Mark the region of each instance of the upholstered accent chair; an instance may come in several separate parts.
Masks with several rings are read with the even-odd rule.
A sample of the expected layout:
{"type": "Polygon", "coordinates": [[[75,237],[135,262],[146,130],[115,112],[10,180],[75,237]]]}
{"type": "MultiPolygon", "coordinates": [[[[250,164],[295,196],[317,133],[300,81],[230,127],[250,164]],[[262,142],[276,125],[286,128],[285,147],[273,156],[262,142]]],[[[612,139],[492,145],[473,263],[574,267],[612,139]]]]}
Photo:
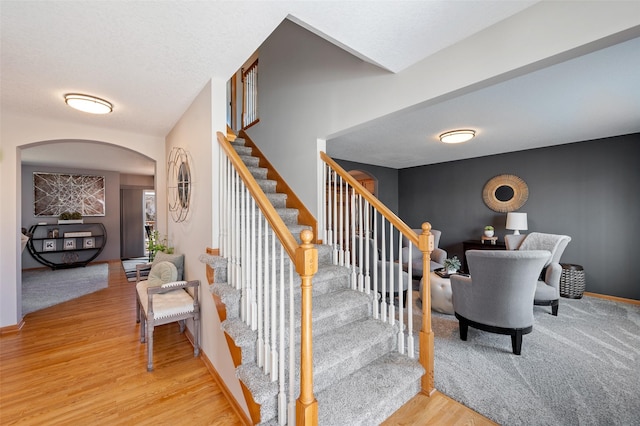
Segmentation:
{"type": "Polygon", "coordinates": [[[562,268],[560,264],[560,259],[571,238],[566,235],[559,235],[553,234],[533,232],[525,235],[505,235],[505,242],[507,250],[547,250],[551,252],[551,256],[544,266],[537,284],[534,300],[534,305],[551,306],[552,315],[557,316],[558,312],[560,295],[560,281],[562,273],[562,268]]]}
{"type": "Polygon", "coordinates": [[[173,262],[165,261],[154,262],[146,279],[136,282],[136,300],[137,322],[140,322],[140,343],[147,343],[147,371],[153,371],[153,335],[154,327],[178,321],[180,333],[184,332],[187,318],[192,318],[194,322],[194,356],[198,356],[200,348],[200,333],[199,280],[190,281],[178,280],[178,270],[173,262]]]}
{"type": "MultiPolygon", "coordinates": [[[[423,277],[423,271],[422,252],[412,243],[411,255],[411,259],[409,259],[409,241],[404,235],[402,238],[402,257],[404,269],[408,271],[408,263],[411,262],[412,270],[412,276],[419,279],[423,277]]],[[[430,263],[430,271],[433,271],[442,267],[447,257],[447,252],[444,250],[438,247],[441,235],[441,231],[432,229],[430,231],[434,238],[434,249],[431,254],[430,263]]],[[[422,229],[413,229],[418,235],[422,234],[422,229]]]]}
{"type": "Polygon", "coordinates": [[[542,250],[530,251],[474,250],[468,250],[466,253],[470,276],[454,275],[450,276],[454,313],[459,322],[460,339],[466,341],[469,326],[487,332],[510,335],[513,354],[520,355],[522,344],[522,336],[531,332],[533,327],[533,302],[537,281],[541,268],[551,256],[550,252],[542,250]]]}

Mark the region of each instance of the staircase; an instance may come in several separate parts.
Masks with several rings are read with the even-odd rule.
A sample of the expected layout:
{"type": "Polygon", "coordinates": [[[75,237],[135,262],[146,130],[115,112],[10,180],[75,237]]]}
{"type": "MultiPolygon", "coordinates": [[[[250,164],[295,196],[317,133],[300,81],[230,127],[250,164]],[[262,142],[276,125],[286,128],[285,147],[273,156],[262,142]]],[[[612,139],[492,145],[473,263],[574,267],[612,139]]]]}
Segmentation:
{"type": "MultiPolygon", "coordinates": [[[[332,264],[333,247],[321,244],[316,246],[318,253],[318,271],[313,277],[313,390],[318,402],[318,421],[320,425],[375,425],[383,421],[420,391],[420,382],[424,369],[417,360],[397,352],[398,322],[394,325],[372,318],[372,307],[377,296],[352,289],[351,268],[332,264]]],[[[222,326],[234,356],[237,375],[241,382],[254,422],[262,424],[285,424],[285,420],[278,418],[279,394],[278,384],[259,365],[256,347],[257,335],[241,318],[241,291],[227,284],[226,260],[210,257],[204,261],[215,268],[215,281],[210,291],[224,306],[222,326]]],[[[259,159],[251,155],[252,148],[245,146],[243,139],[237,138],[232,145],[297,240],[305,226],[299,224],[297,210],[286,207],[286,194],[276,193],[276,182],[267,179],[267,169],[259,167],[259,159]]],[[[294,285],[295,349],[294,396],[298,395],[299,383],[301,280],[298,274],[294,274],[294,285]]],[[[291,345],[287,334],[285,345],[291,345]]],[[[289,416],[294,412],[289,405],[289,416]]],[[[280,280],[279,271],[275,282],[280,280]]]]}

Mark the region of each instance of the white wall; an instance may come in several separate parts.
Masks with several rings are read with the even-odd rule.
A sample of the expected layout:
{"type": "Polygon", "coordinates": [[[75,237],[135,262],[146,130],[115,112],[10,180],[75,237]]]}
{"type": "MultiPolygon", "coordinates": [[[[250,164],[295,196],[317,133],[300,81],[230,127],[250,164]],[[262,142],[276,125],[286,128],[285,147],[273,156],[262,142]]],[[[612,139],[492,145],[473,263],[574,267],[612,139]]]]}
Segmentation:
{"type": "MultiPolygon", "coordinates": [[[[0,204],[0,233],[3,237],[0,241],[0,327],[7,327],[19,324],[22,320],[21,303],[21,249],[19,244],[21,225],[21,176],[20,149],[41,141],[70,140],[80,140],[104,142],[127,148],[140,153],[157,162],[156,179],[156,192],[165,193],[165,159],[164,140],[160,138],[128,132],[117,131],[112,129],[87,126],[35,117],[16,115],[3,111],[0,120],[0,184],[3,200],[0,204]]],[[[158,198],[159,223],[166,224],[166,199],[158,198]]]]}
{"type": "MultiPolygon", "coordinates": [[[[180,147],[189,152],[192,163],[191,169],[193,185],[190,209],[186,221],[175,223],[172,218],[168,218],[168,235],[177,253],[185,253],[185,278],[189,280],[198,279],[201,283],[199,296],[201,303],[201,325],[202,349],[230,390],[248,412],[239,382],[235,375],[235,368],[223,333],[220,326],[220,321],[207,282],[205,265],[199,261],[199,256],[204,253],[207,247],[218,248],[219,229],[218,224],[218,175],[219,153],[216,132],[226,133],[226,81],[212,79],[199,94],[168,135],[166,139],[167,157],[173,147],[180,147]]],[[[191,322],[188,327],[193,331],[191,322]]]]}
{"type": "Polygon", "coordinates": [[[289,21],[284,21],[259,49],[259,123],[248,129],[248,133],[310,210],[317,213],[317,139],[325,139],[330,155],[332,137],[375,119],[403,109],[472,91],[489,83],[508,79],[528,68],[538,68],[567,59],[583,46],[611,35],[636,26],[640,2],[541,2],[469,39],[464,40],[397,74],[392,74],[362,61],[289,21]]]}

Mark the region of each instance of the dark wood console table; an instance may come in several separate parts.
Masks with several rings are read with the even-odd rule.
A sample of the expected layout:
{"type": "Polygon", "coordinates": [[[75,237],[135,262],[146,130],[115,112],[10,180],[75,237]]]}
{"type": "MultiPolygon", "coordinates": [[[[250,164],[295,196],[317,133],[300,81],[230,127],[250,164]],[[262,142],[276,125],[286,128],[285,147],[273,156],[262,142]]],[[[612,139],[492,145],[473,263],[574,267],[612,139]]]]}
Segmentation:
{"type": "Polygon", "coordinates": [[[466,260],[466,250],[506,250],[506,246],[504,242],[496,241],[494,245],[490,241],[486,241],[476,240],[467,240],[463,242],[463,263],[462,268],[465,273],[469,273],[466,260]]]}

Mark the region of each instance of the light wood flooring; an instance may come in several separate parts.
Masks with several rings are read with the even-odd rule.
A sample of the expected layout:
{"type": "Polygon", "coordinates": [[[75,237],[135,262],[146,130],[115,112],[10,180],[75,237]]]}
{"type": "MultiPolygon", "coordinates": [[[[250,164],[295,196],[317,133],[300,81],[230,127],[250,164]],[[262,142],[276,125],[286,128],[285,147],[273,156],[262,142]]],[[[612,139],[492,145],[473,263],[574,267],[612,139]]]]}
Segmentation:
{"type": "MultiPolygon", "coordinates": [[[[134,284],[127,281],[120,261],[109,262],[109,288],[25,316],[25,324],[19,332],[4,334],[0,340],[0,424],[5,425],[221,425],[238,425],[242,424],[201,359],[193,357],[193,350],[185,335],[179,333],[177,324],[161,326],[154,332],[154,372],[146,372],[145,345],[139,342],[139,330],[135,320],[135,303],[134,284]]],[[[387,420],[383,425],[490,425],[495,424],[438,392],[431,398],[419,394],[387,420]]]]}

